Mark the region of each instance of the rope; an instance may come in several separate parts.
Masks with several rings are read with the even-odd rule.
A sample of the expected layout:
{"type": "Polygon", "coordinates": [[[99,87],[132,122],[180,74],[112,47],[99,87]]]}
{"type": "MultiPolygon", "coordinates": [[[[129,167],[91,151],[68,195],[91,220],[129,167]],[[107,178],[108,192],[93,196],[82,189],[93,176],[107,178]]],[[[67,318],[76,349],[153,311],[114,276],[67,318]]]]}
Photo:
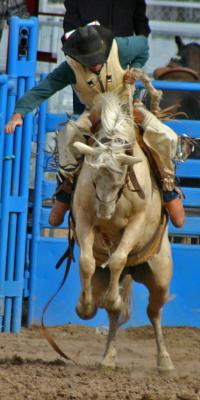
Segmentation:
{"type": "Polygon", "coordinates": [[[76,364],[76,362],[62,351],[49,333],[44,323],[44,318],[47,310],[50,304],[54,299],[63,286],[67,279],[71,264],[71,262],[73,259],[73,251],[75,242],[74,238],[71,238],[70,233],[70,229],[69,231],[69,236],[68,234],[69,241],[69,245],[67,250],[57,263],[55,268],[59,268],[62,263],[64,259],[68,258],[66,267],[64,275],[60,284],[58,288],[48,301],[43,309],[42,313],[41,324],[41,329],[44,336],[55,351],[62,357],[69,361],[71,361],[76,364]]]}
{"type": "Polygon", "coordinates": [[[162,95],[162,91],[159,91],[152,86],[151,80],[145,72],[141,70],[136,68],[133,68],[132,70],[136,78],[137,79],[141,80],[141,81],[149,94],[150,94],[151,103],[150,104],[150,111],[157,116],[160,112],[160,102],[162,95]]]}
{"type": "MultiPolygon", "coordinates": [[[[130,68],[130,70],[134,75],[136,79],[141,80],[145,88],[149,94],[150,96],[150,110],[154,115],[159,116],[161,110],[160,107],[160,102],[162,95],[162,91],[159,91],[152,86],[151,80],[145,72],[141,70],[136,68],[130,68]]],[[[135,85],[129,84],[128,84],[129,83],[125,84],[126,90],[128,94],[130,115],[132,115],[133,101],[133,97],[135,90],[135,85]]]]}

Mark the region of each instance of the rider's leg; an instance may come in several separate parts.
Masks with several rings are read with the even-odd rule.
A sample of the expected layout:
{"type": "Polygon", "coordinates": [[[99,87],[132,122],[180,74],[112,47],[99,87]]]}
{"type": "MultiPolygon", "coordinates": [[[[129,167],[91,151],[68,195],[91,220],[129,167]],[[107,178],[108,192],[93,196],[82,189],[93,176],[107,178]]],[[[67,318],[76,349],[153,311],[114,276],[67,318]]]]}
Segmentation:
{"type": "Polygon", "coordinates": [[[168,212],[172,222],[176,227],[180,227],[184,224],[185,214],[182,202],[182,197],[179,190],[175,187],[175,165],[174,161],[177,149],[178,137],[174,131],[166,125],[162,123],[150,112],[145,109],[143,105],[136,104],[137,109],[136,113],[139,113],[141,118],[140,124],[144,130],[143,139],[145,143],[151,151],[155,160],[162,178],[163,194],[164,205],[168,212]]]}
{"type": "Polygon", "coordinates": [[[60,225],[63,222],[66,211],[69,210],[71,201],[71,196],[73,189],[74,176],[78,174],[81,166],[81,162],[82,158],[78,152],[73,145],[76,140],[80,141],[85,143],[85,139],[84,134],[90,130],[91,124],[90,120],[88,118],[88,113],[85,112],[76,122],[70,121],[63,130],[58,133],[58,137],[57,142],[58,146],[59,166],[59,170],[57,175],[57,179],[58,183],[55,195],[55,201],[52,208],[49,218],[49,224],[56,226],[60,225]]]}
{"type": "Polygon", "coordinates": [[[57,186],[55,195],[55,199],[49,216],[49,224],[53,226],[58,226],[63,223],[65,215],[66,212],[70,209],[71,197],[72,190],[73,186],[73,182],[72,182],[64,177],[63,177],[58,172],[57,177],[57,186]]]}

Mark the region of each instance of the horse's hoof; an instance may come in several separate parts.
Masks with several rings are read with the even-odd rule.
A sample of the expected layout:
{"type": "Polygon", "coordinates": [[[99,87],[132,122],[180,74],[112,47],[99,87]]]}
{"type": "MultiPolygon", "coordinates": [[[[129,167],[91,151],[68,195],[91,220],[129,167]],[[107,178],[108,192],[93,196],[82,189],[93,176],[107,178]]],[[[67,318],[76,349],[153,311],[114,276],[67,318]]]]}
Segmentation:
{"type": "Polygon", "coordinates": [[[163,356],[161,356],[158,358],[158,362],[157,366],[159,373],[164,374],[173,372],[175,369],[171,360],[170,356],[167,354],[163,356]]]}
{"type": "Polygon", "coordinates": [[[97,312],[97,307],[94,305],[83,306],[83,305],[79,303],[76,308],[76,312],[79,317],[84,320],[92,319],[96,314],[97,312]]]}
{"type": "Polygon", "coordinates": [[[110,368],[115,369],[116,367],[117,354],[116,349],[113,348],[113,349],[108,352],[103,359],[101,363],[101,366],[105,368],[110,368]]]}
{"type": "Polygon", "coordinates": [[[110,301],[106,296],[105,298],[103,304],[104,302],[104,308],[105,308],[109,311],[115,311],[113,312],[120,311],[121,311],[122,304],[122,300],[120,295],[118,295],[118,296],[114,301],[110,301]]]}

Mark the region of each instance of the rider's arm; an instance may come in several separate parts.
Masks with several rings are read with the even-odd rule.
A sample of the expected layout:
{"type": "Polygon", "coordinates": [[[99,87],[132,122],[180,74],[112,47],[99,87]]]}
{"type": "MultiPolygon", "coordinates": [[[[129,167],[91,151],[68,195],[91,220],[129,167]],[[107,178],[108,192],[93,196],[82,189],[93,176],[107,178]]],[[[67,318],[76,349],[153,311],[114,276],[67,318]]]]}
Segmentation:
{"type": "Polygon", "coordinates": [[[75,75],[70,67],[67,62],[63,62],[54,70],[41,82],[36,86],[29,91],[17,101],[14,112],[10,120],[7,124],[5,128],[5,133],[12,133],[16,127],[22,125],[23,121],[23,117],[29,112],[33,111],[37,107],[41,104],[40,103],[68,85],[76,82],[75,75]]]}
{"type": "Polygon", "coordinates": [[[142,68],[148,59],[149,55],[149,50],[148,39],[144,36],[130,36],[126,37],[116,37],[117,45],[118,43],[118,48],[119,58],[121,66],[125,69],[129,65],[134,68],[142,68]]]}
{"type": "Polygon", "coordinates": [[[76,82],[74,73],[70,67],[67,62],[63,62],[54,70],[41,82],[39,84],[29,91],[22,97],[17,101],[14,113],[18,113],[23,116],[32,111],[39,106],[41,102],[49,98],[58,91],[62,89],[68,85],[76,82]]]}

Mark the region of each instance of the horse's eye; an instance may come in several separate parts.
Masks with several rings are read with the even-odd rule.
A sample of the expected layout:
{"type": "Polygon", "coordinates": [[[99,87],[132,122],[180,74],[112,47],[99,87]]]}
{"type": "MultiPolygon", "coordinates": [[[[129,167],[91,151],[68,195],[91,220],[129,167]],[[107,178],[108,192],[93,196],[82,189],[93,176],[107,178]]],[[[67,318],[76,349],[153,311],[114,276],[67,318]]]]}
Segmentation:
{"type": "Polygon", "coordinates": [[[116,138],[114,141],[115,144],[119,145],[123,145],[124,144],[124,140],[120,138],[116,138]]]}

